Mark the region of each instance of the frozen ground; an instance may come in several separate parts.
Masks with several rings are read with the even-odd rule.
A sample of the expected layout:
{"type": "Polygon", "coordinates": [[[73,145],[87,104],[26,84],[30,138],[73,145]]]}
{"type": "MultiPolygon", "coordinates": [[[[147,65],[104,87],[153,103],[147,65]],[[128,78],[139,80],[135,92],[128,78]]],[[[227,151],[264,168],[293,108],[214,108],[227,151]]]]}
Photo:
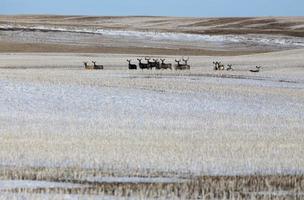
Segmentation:
{"type": "Polygon", "coordinates": [[[216,51],[269,51],[289,49],[300,48],[304,47],[304,38],[300,37],[294,37],[290,36],[258,34],[236,35],[218,35],[196,34],[161,32],[120,30],[103,29],[71,28],[62,28],[38,26],[31,27],[4,25],[0,25],[0,42],[10,42],[20,44],[30,44],[61,45],[66,45],[83,47],[106,48],[126,48],[131,47],[169,49],[173,50],[180,49],[205,49],[216,51]]]}
{"type": "Polygon", "coordinates": [[[210,192],[224,198],[230,192],[228,199],[239,199],[240,195],[249,199],[279,197],[301,198],[303,194],[304,148],[304,124],[304,84],[303,17],[223,18],[126,17],[43,16],[0,16],[0,51],[5,53],[0,53],[0,180],[0,199],[120,199],[136,191],[139,199],[151,197],[176,197],[183,199],[182,195],[210,196],[210,192]],[[190,56],[191,71],[127,71],[126,59],[132,59],[132,63],[145,54],[158,58],[166,58],[167,63],[183,57],[170,55],[231,55],[226,57],[206,56],[190,56]],[[105,66],[104,71],[85,71],[81,62],[92,60],[105,66]],[[221,61],[227,64],[233,64],[234,71],[213,71],[212,61],[221,61]],[[294,50],[243,56],[230,56],[275,51],[286,49],[298,49],[294,50]],[[260,73],[248,72],[258,65],[263,67],[260,73]],[[27,53],[23,52],[88,52],[84,53],[27,53]],[[24,53],[7,53],[16,51],[24,53]]]}
{"type": "Polygon", "coordinates": [[[79,184],[63,183],[54,182],[40,181],[21,180],[0,180],[0,192],[9,189],[16,189],[20,188],[25,189],[46,188],[77,188],[84,187],[84,186],[79,184]]]}
{"type": "Polygon", "coordinates": [[[84,195],[64,194],[39,194],[27,193],[23,192],[25,193],[1,193],[0,196],[0,200],[8,200],[6,199],[15,200],[39,200],[43,199],[52,200],[77,200],[81,199],[92,200],[101,200],[99,199],[108,200],[128,200],[141,199],[143,198],[127,197],[118,197],[108,196],[102,195],[104,196],[96,195],[84,195]]]}
{"type": "MultiPolygon", "coordinates": [[[[223,46],[231,44],[239,45],[242,44],[246,44],[249,46],[270,46],[280,48],[287,48],[304,47],[304,39],[300,37],[296,37],[275,35],[257,34],[235,35],[219,35],[197,34],[192,34],[168,32],[137,31],[123,30],[84,28],[61,28],[54,26],[32,26],[10,25],[0,25],[0,29],[3,31],[1,34],[3,40],[5,40],[4,36],[12,35],[17,36],[17,35],[24,36],[18,38],[24,41],[27,39],[32,39],[31,43],[32,42],[48,42],[48,38],[41,36],[41,39],[37,38],[27,38],[27,32],[31,32],[62,33],[82,33],[91,34],[98,35],[111,38],[117,40],[122,38],[130,42],[133,40],[137,42],[139,41],[146,42],[159,42],[163,41],[164,43],[171,42],[169,43],[178,42],[196,43],[201,42],[201,47],[208,42],[214,43],[223,46]]],[[[63,38],[58,37],[58,44],[59,42],[63,43],[72,39],[67,37],[63,38]]],[[[55,38],[53,38],[53,42],[56,42],[55,38]]]]}
{"type": "Polygon", "coordinates": [[[224,18],[199,18],[155,17],[97,17],[75,16],[0,16],[0,52],[84,52],[107,53],[141,53],[179,55],[183,54],[188,55],[239,55],[250,54],[260,52],[268,52],[300,48],[304,47],[303,30],[304,17],[280,17],[224,18]]]}
{"type": "MultiPolygon", "coordinates": [[[[256,55],[223,58],[224,62],[236,62],[235,71],[229,72],[214,72],[210,63],[216,57],[190,57],[193,67],[190,72],[162,71],[126,71],[125,58],[133,55],[118,55],[44,54],[1,54],[0,59],[0,119],[0,161],[3,165],[60,167],[75,166],[87,168],[101,168],[106,170],[129,171],[143,171],[150,170],[197,174],[297,173],[302,173],[304,168],[303,151],[304,89],[302,61],[302,49],[284,52],[256,55]],[[79,63],[88,56],[100,61],[105,57],[105,63],[109,64],[104,71],[84,71],[79,63]],[[261,73],[254,74],[247,71],[256,63],[265,66],[261,73]]],[[[170,60],[175,57],[166,57],[170,60]]]]}

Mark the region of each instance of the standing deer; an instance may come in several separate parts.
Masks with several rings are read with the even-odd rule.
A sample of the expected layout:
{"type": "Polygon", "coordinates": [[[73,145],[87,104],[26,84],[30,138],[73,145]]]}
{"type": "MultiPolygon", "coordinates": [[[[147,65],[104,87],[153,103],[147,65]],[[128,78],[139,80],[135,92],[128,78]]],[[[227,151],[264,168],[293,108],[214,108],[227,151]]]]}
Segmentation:
{"type": "Polygon", "coordinates": [[[160,61],[159,63],[158,59],[153,59],[154,63],[153,61],[154,65],[154,67],[157,69],[161,69],[160,66],[160,61]]]}
{"type": "Polygon", "coordinates": [[[175,66],[175,70],[179,70],[177,69],[182,70],[186,69],[186,67],[184,64],[180,64],[181,60],[176,60],[175,58],[175,62],[177,63],[175,66]]]}
{"type": "Polygon", "coordinates": [[[92,61],[92,62],[94,65],[94,69],[103,69],[105,67],[102,65],[96,65],[96,61],[92,61]]]}
{"type": "Polygon", "coordinates": [[[220,62],[218,62],[218,70],[225,70],[225,65],[220,62]]]}
{"type": "Polygon", "coordinates": [[[214,70],[219,70],[219,62],[217,61],[212,63],[214,64],[214,70]]]}
{"type": "Polygon", "coordinates": [[[128,60],[126,61],[130,64],[128,64],[128,68],[131,70],[136,70],[137,69],[137,65],[135,64],[131,64],[131,60],[126,59],[128,60]]]}
{"type": "Polygon", "coordinates": [[[172,71],[172,64],[170,63],[166,63],[168,64],[164,63],[165,59],[160,59],[161,61],[160,68],[163,69],[171,69],[172,71]]]}
{"type": "Polygon", "coordinates": [[[256,69],[252,70],[249,71],[251,72],[259,72],[261,68],[261,66],[256,66],[256,69]]]}
{"type": "Polygon", "coordinates": [[[142,59],[137,59],[139,62],[139,68],[143,70],[144,69],[148,69],[149,68],[148,63],[142,63],[142,59]]]}
{"type": "Polygon", "coordinates": [[[184,60],[184,65],[186,68],[186,69],[190,70],[190,65],[188,65],[188,63],[189,57],[186,59],[182,58],[183,62],[184,60]]]}
{"type": "Polygon", "coordinates": [[[155,61],[153,62],[149,61],[152,59],[150,58],[145,57],[145,61],[146,60],[148,65],[148,69],[153,69],[151,68],[156,67],[156,65],[155,61]]]}

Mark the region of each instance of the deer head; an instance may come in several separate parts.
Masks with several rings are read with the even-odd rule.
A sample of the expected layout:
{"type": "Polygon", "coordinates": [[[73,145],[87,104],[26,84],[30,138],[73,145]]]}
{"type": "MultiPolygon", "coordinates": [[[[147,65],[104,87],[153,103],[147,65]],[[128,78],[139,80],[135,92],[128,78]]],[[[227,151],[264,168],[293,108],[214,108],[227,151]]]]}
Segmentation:
{"type": "Polygon", "coordinates": [[[131,60],[127,59],[127,61],[130,65],[131,60]]]}
{"type": "Polygon", "coordinates": [[[184,59],[184,57],[181,59],[185,62],[186,62],[190,59],[189,58],[188,56],[187,59],[184,59]]]}
{"type": "Polygon", "coordinates": [[[137,58],[137,59],[139,62],[140,64],[142,60],[142,59],[137,58]]]}
{"type": "Polygon", "coordinates": [[[95,65],[96,63],[96,61],[90,61],[95,65]]]}
{"type": "Polygon", "coordinates": [[[182,60],[176,60],[175,58],[175,63],[176,61],[178,65],[181,61],[182,60]]]}
{"type": "Polygon", "coordinates": [[[166,59],[160,59],[162,63],[163,64],[165,60],[166,59]]]}

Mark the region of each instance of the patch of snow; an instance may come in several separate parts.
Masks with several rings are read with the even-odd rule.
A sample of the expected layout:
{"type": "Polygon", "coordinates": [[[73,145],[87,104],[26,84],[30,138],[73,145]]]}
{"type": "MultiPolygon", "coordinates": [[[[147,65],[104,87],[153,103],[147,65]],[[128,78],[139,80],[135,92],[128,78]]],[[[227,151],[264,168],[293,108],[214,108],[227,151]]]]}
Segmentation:
{"type": "Polygon", "coordinates": [[[12,28],[35,30],[48,31],[76,32],[74,33],[86,33],[99,34],[110,37],[119,38],[123,37],[128,38],[133,38],[142,40],[165,41],[175,41],[196,42],[204,41],[202,42],[225,43],[248,43],[270,45],[277,45],[285,47],[285,46],[304,47],[304,39],[302,38],[287,36],[272,36],[260,34],[238,35],[218,35],[196,34],[179,33],[169,32],[163,32],[141,31],[113,30],[111,29],[101,29],[73,28],[71,29],[59,27],[31,26],[14,25],[5,24],[0,26],[0,28],[5,29],[14,29],[12,28]]]}
{"type": "Polygon", "coordinates": [[[92,182],[107,183],[176,183],[185,182],[189,180],[185,179],[166,177],[90,177],[85,180],[92,182]]]}
{"type": "Polygon", "coordinates": [[[55,182],[45,181],[41,181],[23,180],[0,180],[0,190],[12,189],[21,188],[25,189],[44,188],[77,188],[82,187],[84,186],[79,184],[65,183],[55,182]]]}

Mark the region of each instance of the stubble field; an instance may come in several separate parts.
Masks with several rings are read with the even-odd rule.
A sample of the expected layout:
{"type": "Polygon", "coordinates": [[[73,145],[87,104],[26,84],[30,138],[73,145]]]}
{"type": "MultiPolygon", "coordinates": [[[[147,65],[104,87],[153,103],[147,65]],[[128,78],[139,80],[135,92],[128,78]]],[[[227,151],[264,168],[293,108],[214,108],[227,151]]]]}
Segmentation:
{"type": "MultiPolygon", "coordinates": [[[[303,198],[304,145],[304,56],[301,38],[293,38],[294,31],[298,33],[301,26],[297,24],[297,28],[278,40],[267,40],[266,54],[261,43],[248,44],[211,42],[204,39],[189,39],[185,29],[173,34],[181,41],[169,40],[167,35],[155,36],[144,50],[139,48],[147,34],[134,37],[120,34],[118,43],[113,35],[93,36],[109,42],[95,51],[83,33],[55,32],[9,28],[0,31],[0,44],[4,49],[0,56],[0,199],[22,198],[29,199],[60,199],[64,198],[77,199],[118,199],[122,198],[153,199],[287,199],[303,198]],[[187,51],[191,70],[180,71],[172,70],[128,70],[126,59],[132,59],[133,64],[138,57],[164,58],[171,63],[185,55],[187,51]],[[84,43],[76,44],[69,53],[51,53],[53,45],[70,46],[63,42],[68,34],[81,34],[71,40],[84,39],[84,43]],[[93,60],[104,65],[105,70],[85,70],[81,62],[93,60]],[[233,71],[214,71],[212,62],[217,60],[233,65],[233,71]],[[28,52],[15,53],[26,45],[21,41],[20,34],[29,47],[28,52]],[[134,41],[138,41],[132,50],[122,53],[134,41]],[[33,52],[41,44],[47,53],[33,52]],[[263,67],[259,73],[249,72],[258,65],[263,67]],[[120,51],[114,52],[106,48],[113,48],[113,43],[120,51]],[[212,51],[205,52],[205,46],[208,42],[212,51]],[[33,40],[32,36],[40,37],[46,40],[33,40]],[[191,51],[180,50],[186,45],[191,51]],[[84,45],[86,50],[76,51],[84,45]],[[242,52],[248,46],[250,51],[242,52]],[[101,48],[107,53],[100,53],[101,48]]],[[[58,20],[56,26],[64,26],[58,20]]],[[[9,20],[2,16],[2,21],[9,20]]],[[[19,19],[18,23],[25,26],[19,19]]]]}

